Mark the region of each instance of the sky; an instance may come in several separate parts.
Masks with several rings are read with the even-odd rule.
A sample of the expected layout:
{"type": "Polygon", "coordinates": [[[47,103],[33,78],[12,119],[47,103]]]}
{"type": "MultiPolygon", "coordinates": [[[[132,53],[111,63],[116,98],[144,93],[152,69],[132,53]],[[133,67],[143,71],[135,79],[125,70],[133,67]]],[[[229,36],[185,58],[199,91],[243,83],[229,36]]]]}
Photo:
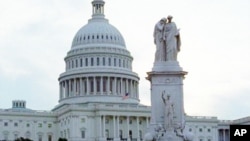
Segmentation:
{"type": "MultiPolygon", "coordinates": [[[[182,42],[181,50],[178,56],[178,60],[183,70],[188,72],[184,81],[184,99],[185,111],[188,115],[195,116],[215,116],[223,120],[230,120],[242,118],[250,115],[250,47],[250,0],[245,0],[153,0],[105,0],[105,16],[111,24],[118,28],[125,40],[127,48],[133,57],[133,71],[138,73],[140,80],[139,94],[141,104],[150,105],[150,82],[145,79],[147,72],[151,71],[153,66],[155,47],[153,40],[153,32],[154,26],[162,17],[173,16],[173,20],[176,24],[180,31],[182,42]]],[[[58,80],[59,74],[65,72],[65,67],[64,58],[70,49],[73,38],[77,31],[91,18],[92,12],[91,0],[0,0],[0,109],[11,108],[12,100],[26,100],[28,108],[38,110],[50,110],[58,104],[59,94],[59,85],[58,80]]]]}

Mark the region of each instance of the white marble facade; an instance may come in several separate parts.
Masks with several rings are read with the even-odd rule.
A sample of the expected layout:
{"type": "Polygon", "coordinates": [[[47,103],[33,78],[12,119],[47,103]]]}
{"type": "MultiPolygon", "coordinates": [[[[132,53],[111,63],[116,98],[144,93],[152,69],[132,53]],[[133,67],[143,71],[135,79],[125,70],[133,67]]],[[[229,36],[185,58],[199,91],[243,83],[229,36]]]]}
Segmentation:
{"type": "MultiPolygon", "coordinates": [[[[132,69],[132,63],[133,59],[126,47],[123,37],[119,31],[114,26],[110,24],[104,15],[104,0],[94,0],[92,3],[93,11],[92,18],[78,31],[73,39],[71,48],[65,58],[65,71],[59,77],[59,104],[55,108],[50,111],[40,111],[28,109],[25,101],[21,100],[14,100],[10,109],[0,109],[0,140],[13,140],[19,137],[29,138],[35,141],[57,141],[59,137],[66,138],[70,141],[97,141],[112,140],[117,141],[124,140],[128,140],[138,141],[142,139],[151,122],[163,122],[161,118],[151,116],[151,109],[157,109],[158,107],[141,105],[139,102],[139,77],[132,69]],[[127,92],[128,96],[124,97],[127,92]]],[[[247,121],[250,123],[250,119],[246,118],[233,121],[221,121],[214,117],[192,117],[183,115],[181,118],[186,118],[186,132],[194,133],[194,141],[228,141],[228,134],[229,124],[236,123],[240,124],[247,121]]],[[[183,100],[182,91],[178,86],[183,84],[182,79],[185,74],[180,67],[176,67],[176,63],[170,63],[168,69],[179,70],[178,74],[169,74],[168,77],[161,77],[161,73],[157,74],[153,72],[150,74],[158,76],[157,81],[151,80],[155,83],[162,85],[167,83],[172,85],[169,87],[159,89],[155,94],[159,94],[158,101],[151,101],[156,104],[161,99],[160,95],[164,89],[171,94],[174,91],[178,91],[179,97],[172,96],[173,99],[183,100]]],[[[161,70],[165,67],[160,64],[155,64],[153,71],[161,70]]],[[[183,105],[177,105],[177,109],[181,114],[183,105]]],[[[158,106],[163,106],[161,101],[158,106]]],[[[157,114],[162,114],[159,110],[157,114]]]]}

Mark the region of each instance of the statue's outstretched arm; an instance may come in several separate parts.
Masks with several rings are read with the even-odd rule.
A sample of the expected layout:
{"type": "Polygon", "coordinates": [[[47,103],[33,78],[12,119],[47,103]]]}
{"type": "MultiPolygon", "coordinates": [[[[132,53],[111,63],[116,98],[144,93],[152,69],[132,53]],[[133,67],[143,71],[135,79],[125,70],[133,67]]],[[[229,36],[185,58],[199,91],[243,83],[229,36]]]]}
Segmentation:
{"type": "Polygon", "coordinates": [[[164,103],[165,104],[166,104],[164,96],[165,92],[164,90],[162,93],[162,99],[164,103]]]}

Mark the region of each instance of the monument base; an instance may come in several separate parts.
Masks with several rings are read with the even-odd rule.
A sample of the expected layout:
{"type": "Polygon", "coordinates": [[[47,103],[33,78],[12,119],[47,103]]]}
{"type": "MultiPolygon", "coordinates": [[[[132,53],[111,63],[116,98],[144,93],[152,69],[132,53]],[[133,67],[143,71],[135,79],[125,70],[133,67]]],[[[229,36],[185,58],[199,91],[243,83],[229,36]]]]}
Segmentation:
{"type": "Polygon", "coordinates": [[[154,62],[154,68],[153,66],[152,71],[160,72],[165,71],[182,71],[182,69],[179,65],[179,62],[177,61],[157,61],[159,62],[154,62]]]}

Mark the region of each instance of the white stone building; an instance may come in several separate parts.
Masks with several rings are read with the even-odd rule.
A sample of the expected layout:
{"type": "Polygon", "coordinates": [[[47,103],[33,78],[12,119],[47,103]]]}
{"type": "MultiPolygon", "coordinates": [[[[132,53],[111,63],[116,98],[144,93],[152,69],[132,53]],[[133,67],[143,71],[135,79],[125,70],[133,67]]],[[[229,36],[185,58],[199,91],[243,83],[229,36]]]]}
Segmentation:
{"type": "MultiPolygon", "coordinates": [[[[93,11],[92,18],[78,31],[73,39],[72,45],[70,50],[65,58],[66,70],[59,76],[60,92],[59,104],[55,108],[50,111],[37,111],[26,108],[26,102],[21,100],[13,101],[11,109],[0,109],[0,140],[13,140],[19,137],[29,138],[35,141],[55,141],[59,138],[66,138],[71,141],[101,141],[112,140],[116,141],[125,140],[142,140],[144,134],[150,122],[150,117],[151,111],[149,106],[144,106],[139,103],[139,92],[138,87],[139,77],[132,69],[132,63],[133,59],[126,47],[124,39],[119,31],[105,19],[104,12],[104,0],[94,0],[92,3],[93,11]]],[[[194,141],[229,141],[229,124],[249,124],[250,118],[245,118],[232,121],[221,121],[214,117],[194,117],[186,116],[186,131],[194,134],[194,141]]]]}

